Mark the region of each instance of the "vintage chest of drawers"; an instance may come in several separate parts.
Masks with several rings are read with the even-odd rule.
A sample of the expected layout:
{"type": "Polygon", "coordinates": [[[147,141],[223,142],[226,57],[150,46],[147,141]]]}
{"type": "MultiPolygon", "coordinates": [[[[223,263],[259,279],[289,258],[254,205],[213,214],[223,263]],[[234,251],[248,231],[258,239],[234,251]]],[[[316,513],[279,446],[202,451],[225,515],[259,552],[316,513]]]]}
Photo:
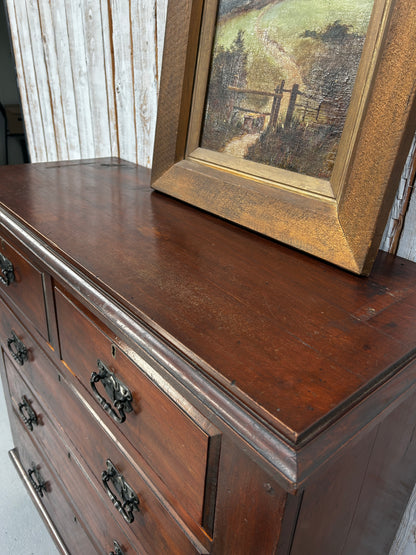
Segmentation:
{"type": "Polygon", "coordinates": [[[416,264],[380,254],[371,278],[359,278],[149,190],[147,170],[111,159],[14,167],[0,170],[0,333],[2,373],[15,445],[11,457],[62,553],[75,554],[293,554],[387,554],[416,479],[416,443],[414,439],[416,408],[416,264]]]}

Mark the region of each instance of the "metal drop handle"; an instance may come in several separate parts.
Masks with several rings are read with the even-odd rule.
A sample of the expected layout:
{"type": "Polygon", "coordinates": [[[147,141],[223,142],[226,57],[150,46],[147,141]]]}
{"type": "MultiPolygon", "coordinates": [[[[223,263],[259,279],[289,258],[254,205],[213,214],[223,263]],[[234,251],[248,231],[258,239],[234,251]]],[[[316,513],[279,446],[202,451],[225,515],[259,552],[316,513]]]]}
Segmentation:
{"type": "Polygon", "coordinates": [[[108,554],[111,555],[124,555],[124,553],[121,547],[117,541],[115,539],[113,542],[114,547],[114,551],[112,551],[108,554]]]}
{"type": "Polygon", "coordinates": [[[97,360],[97,364],[99,372],[92,372],[90,379],[90,385],[96,399],[105,412],[107,412],[117,423],[123,423],[126,419],[126,413],[132,412],[132,395],[130,391],[106,366],[101,360],[97,360]],[[101,381],[104,388],[113,405],[102,396],[97,389],[96,384],[101,381]]]}
{"type": "Polygon", "coordinates": [[[18,409],[22,420],[27,428],[31,431],[33,431],[33,425],[37,425],[38,423],[37,415],[36,414],[30,405],[26,397],[22,395],[22,401],[18,405],[18,409]]]}
{"type": "Polygon", "coordinates": [[[28,360],[28,350],[25,346],[16,335],[12,329],[10,336],[7,341],[7,346],[9,351],[14,359],[18,364],[22,366],[24,362],[28,360]]]}
{"type": "Polygon", "coordinates": [[[40,498],[42,498],[46,489],[46,483],[43,479],[34,462],[32,465],[27,471],[28,476],[31,483],[36,492],[40,498]]]}
{"type": "Polygon", "coordinates": [[[15,281],[15,277],[13,264],[4,255],[0,253],[0,281],[3,285],[8,286],[15,281]]]}
{"type": "Polygon", "coordinates": [[[107,469],[102,472],[101,478],[106,491],[114,506],[120,513],[126,522],[130,524],[134,521],[134,511],[140,512],[139,507],[140,503],[137,495],[121,474],[117,470],[109,458],[106,462],[107,469]],[[109,481],[111,483],[119,496],[120,496],[121,500],[112,491],[109,486],[109,481]]]}

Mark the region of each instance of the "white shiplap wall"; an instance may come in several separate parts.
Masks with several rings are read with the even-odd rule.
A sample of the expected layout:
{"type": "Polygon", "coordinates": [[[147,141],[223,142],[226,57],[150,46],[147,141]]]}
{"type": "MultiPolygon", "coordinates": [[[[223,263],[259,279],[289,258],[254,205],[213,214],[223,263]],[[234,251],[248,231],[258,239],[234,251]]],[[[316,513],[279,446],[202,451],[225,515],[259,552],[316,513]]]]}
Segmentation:
{"type": "Polygon", "coordinates": [[[398,188],[396,196],[384,234],[381,245],[384,251],[396,253],[400,256],[416,261],[416,194],[414,190],[416,170],[416,136],[415,136],[406,161],[398,188]]]}
{"type": "Polygon", "coordinates": [[[156,116],[158,81],[160,71],[166,13],[166,0],[18,0],[6,0],[28,142],[32,162],[37,162],[110,156],[116,156],[147,166],[151,163],[156,116]]]}

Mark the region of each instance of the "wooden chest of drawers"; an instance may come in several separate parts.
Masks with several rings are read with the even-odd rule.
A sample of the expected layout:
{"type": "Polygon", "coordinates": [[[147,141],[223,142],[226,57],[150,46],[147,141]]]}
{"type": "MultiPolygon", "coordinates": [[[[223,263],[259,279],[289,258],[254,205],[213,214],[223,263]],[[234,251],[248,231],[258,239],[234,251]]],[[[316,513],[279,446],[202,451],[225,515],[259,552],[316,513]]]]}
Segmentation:
{"type": "Polygon", "coordinates": [[[1,241],[0,334],[2,373],[16,447],[10,455],[63,553],[234,554],[387,554],[415,481],[416,347],[416,264],[381,254],[370,279],[358,278],[149,190],[146,170],[114,159],[14,167],[0,170],[0,237],[1,241]]]}

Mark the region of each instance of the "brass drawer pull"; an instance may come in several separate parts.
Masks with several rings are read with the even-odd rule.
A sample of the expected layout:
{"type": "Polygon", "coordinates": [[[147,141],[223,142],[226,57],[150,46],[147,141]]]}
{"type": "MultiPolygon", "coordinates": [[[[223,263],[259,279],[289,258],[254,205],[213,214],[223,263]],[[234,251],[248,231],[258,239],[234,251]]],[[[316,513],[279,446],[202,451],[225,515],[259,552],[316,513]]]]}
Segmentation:
{"type": "Polygon", "coordinates": [[[124,555],[124,553],[121,547],[117,541],[115,540],[113,541],[114,547],[114,551],[112,551],[108,554],[111,555],[124,555]]]}
{"type": "Polygon", "coordinates": [[[106,461],[107,469],[102,472],[101,478],[107,493],[116,509],[120,512],[126,522],[130,524],[134,521],[134,516],[133,511],[139,511],[139,500],[134,491],[121,474],[117,470],[111,461],[109,459],[106,461]],[[121,498],[121,502],[111,490],[109,486],[109,482],[112,483],[117,493],[121,498]]]}
{"type": "Polygon", "coordinates": [[[15,281],[15,277],[13,265],[5,256],[0,253],[0,281],[3,285],[8,286],[15,281]]]}
{"type": "Polygon", "coordinates": [[[28,351],[24,344],[18,338],[12,329],[10,336],[7,341],[7,346],[9,351],[14,359],[19,365],[23,365],[28,359],[28,351]]]}
{"type": "Polygon", "coordinates": [[[33,431],[33,424],[37,425],[38,423],[37,415],[36,414],[30,405],[26,397],[22,395],[22,401],[18,405],[19,412],[22,420],[27,428],[31,431],[33,431]]]}
{"type": "Polygon", "coordinates": [[[39,471],[33,462],[31,468],[28,469],[27,473],[30,481],[33,487],[40,498],[44,497],[43,496],[44,492],[46,492],[46,483],[43,479],[39,471]]]}
{"type": "Polygon", "coordinates": [[[118,423],[123,423],[126,419],[125,413],[133,411],[131,403],[132,401],[132,395],[129,389],[116,377],[114,373],[109,370],[101,360],[97,360],[97,364],[99,371],[98,373],[94,372],[91,374],[90,385],[96,399],[102,408],[118,423]],[[107,394],[115,408],[97,391],[96,384],[101,381],[107,394]]]}

